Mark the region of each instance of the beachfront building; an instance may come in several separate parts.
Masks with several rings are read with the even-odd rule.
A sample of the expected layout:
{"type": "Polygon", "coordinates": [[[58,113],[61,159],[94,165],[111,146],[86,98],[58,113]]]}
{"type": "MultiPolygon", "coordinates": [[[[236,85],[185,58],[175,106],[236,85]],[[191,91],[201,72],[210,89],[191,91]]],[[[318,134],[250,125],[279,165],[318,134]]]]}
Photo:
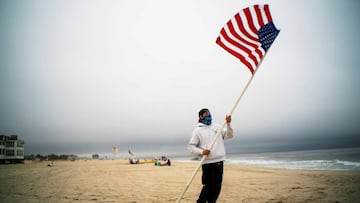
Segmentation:
{"type": "Polygon", "coordinates": [[[5,136],[7,135],[0,135],[0,163],[24,163],[24,141],[17,138],[17,135],[5,136]]]}

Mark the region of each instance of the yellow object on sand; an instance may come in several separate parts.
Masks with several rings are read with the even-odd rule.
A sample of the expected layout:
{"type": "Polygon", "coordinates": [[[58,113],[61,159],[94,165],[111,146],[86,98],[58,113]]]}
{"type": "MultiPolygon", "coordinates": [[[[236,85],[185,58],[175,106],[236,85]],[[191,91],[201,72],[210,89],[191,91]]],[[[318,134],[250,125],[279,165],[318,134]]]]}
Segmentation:
{"type": "Polygon", "coordinates": [[[154,163],[157,161],[154,159],[145,160],[147,159],[143,160],[140,160],[141,165],[142,164],[149,163],[154,163]]]}

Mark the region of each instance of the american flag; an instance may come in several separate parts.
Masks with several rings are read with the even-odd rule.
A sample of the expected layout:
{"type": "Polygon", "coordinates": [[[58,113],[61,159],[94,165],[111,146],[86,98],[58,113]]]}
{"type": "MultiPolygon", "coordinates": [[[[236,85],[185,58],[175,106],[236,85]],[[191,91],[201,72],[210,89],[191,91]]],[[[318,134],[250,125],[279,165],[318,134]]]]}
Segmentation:
{"type": "Polygon", "coordinates": [[[221,30],[216,42],[219,45],[231,54],[239,59],[244,65],[248,67],[253,75],[263,57],[270,47],[280,31],[275,26],[272,20],[271,14],[269,9],[269,5],[265,4],[266,5],[256,5],[244,9],[238,13],[231,19],[226,24],[221,30]]]}

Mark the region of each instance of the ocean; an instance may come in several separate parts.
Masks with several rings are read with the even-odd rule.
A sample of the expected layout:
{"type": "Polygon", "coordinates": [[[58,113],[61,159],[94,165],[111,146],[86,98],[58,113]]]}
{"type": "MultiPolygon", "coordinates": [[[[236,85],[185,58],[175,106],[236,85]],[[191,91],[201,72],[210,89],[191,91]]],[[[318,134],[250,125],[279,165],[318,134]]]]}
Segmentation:
{"type": "Polygon", "coordinates": [[[227,156],[226,163],[231,164],[235,164],[251,166],[263,167],[272,168],[295,169],[323,170],[360,170],[360,148],[342,148],[338,149],[329,149],[307,150],[290,151],[282,152],[268,152],[258,153],[236,154],[228,154],[227,156]]]}
{"type": "MultiPolygon", "coordinates": [[[[360,171],[360,148],[343,148],[325,149],[303,150],[292,150],[269,152],[243,152],[236,150],[230,146],[227,152],[225,164],[229,164],[260,167],[271,168],[294,169],[323,170],[351,170],[360,171]]],[[[138,146],[133,146],[132,151],[137,158],[144,159],[150,159],[162,156],[166,156],[173,160],[184,162],[196,162],[198,161],[197,157],[186,151],[186,146],[180,145],[166,145],[154,147],[156,148],[138,146]]],[[[126,159],[128,156],[127,151],[118,154],[108,153],[99,153],[100,157],[104,157],[106,159],[126,159]]]]}

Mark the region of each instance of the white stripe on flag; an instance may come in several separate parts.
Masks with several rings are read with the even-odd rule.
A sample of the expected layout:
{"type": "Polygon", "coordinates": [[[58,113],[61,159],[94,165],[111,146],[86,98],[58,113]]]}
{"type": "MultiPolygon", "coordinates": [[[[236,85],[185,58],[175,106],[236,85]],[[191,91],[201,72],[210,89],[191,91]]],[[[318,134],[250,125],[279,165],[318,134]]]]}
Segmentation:
{"type": "MultiPolygon", "coordinates": [[[[257,53],[255,52],[255,48],[243,42],[233,35],[229,29],[228,25],[224,26],[224,29],[228,36],[233,40],[240,44],[246,48],[246,50],[244,50],[244,52],[246,55],[250,55],[247,53],[249,52],[255,56],[258,62],[261,58],[261,56],[257,53]]],[[[240,30],[235,30],[237,34],[239,34],[244,40],[251,41],[258,46],[260,46],[262,45],[258,42],[256,42],[248,38],[244,35],[242,33],[240,30]]],[[[237,27],[236,25],[232,27],[237,27]]]]}
{"type": "Polygon", "coordinates": [[[220,39],[223,44],[230,49],[238,53],[244,57],[247,62],[251,65],[254,70],[256,69],[256,63],[250,58],[249,57],[247,53],[235,46],[230,43],[220,34],[220,39]]]}
{"type": "Polygon", "coordinates": [[[239,13],[242,24],[246,32],[253,37],[257,39],[258,39],[258,37],[257,33],[254,33],[249,26],[249,22],[248,22],[245,14],[244,11],[242,11],[239,13]]]}

